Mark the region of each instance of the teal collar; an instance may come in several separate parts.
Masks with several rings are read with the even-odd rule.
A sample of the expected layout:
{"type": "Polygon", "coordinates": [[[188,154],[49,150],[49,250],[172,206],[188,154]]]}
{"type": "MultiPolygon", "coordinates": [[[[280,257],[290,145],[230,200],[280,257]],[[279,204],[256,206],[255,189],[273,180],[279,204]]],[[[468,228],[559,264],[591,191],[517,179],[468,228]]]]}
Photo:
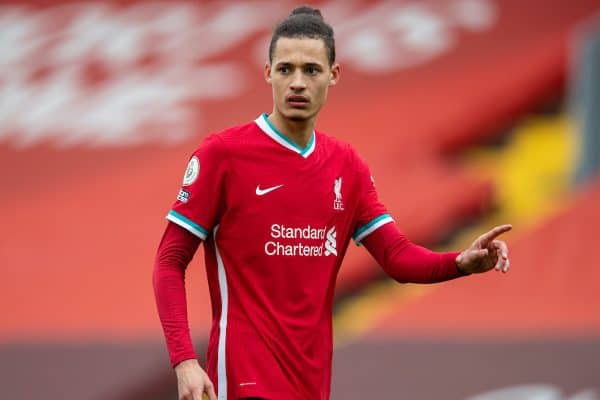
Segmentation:
{"type": "Polygon", "coordinates": [[[281,145],[299,154],[303,157],[306,158],[314,151],[316,142],[315,138],[316,136],[314,130],[311,139],[305,148],[300,147],[294,143],[274,126],[268,119],[268,115],[264,112],[254,121],[266,135],[281,145]]]}

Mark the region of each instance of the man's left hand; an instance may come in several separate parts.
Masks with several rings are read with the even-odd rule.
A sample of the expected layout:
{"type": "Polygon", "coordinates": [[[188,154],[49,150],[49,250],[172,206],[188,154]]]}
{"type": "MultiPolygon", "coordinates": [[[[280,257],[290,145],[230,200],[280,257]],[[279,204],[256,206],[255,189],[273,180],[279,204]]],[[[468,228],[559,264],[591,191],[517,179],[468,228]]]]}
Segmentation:
{"type": "Polygon", "coordinates": [[[470,247],[457,256],[456,261],[457,268],[462,272],[467,274],[487,272],[493,268],[504,273],[508,272],[510,266],[510,262],[508,258],[508,249],[506,243],[500,240],[495,240],[498,236],[512,229],[512,225],[507,224],[496,227],[476,239],[470,247]]]}

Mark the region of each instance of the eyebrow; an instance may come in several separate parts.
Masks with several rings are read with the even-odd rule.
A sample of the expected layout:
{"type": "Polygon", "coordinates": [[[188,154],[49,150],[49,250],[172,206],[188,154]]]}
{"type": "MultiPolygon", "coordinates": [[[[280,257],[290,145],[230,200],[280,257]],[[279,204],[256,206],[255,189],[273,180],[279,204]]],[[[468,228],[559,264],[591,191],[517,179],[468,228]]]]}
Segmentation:
{"type": "Polygon", "coordinates": [[[322,65],[320,63],[310,62],[303,65],[306,66],[322,68],[322,65]]]}
{"type": "MultiPolygon", "coordinates": [[[[308,62],[301,65],[303,67],[314,67],[323,68],[323,65],[317,62],[308,62]]],[[[284,66],[286,67],[290,66],[294,66],[294,64],[290,62],[286,61],[282,61],[275,64],[276,67],[280,67],[284,66]]]]}

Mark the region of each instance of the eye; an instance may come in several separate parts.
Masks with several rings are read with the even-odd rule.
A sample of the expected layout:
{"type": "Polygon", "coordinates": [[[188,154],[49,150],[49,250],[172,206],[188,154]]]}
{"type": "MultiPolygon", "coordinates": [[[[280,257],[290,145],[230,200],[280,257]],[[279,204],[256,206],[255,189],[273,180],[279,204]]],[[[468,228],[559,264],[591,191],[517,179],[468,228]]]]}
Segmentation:
{"type": "Polygon", "coordinates": [[[287,66],[281,66],[276,70],[282,74],[288,74],[290,72],[290,68],[287,66]]]}
{"type": "Polygon", "coordinates": [[[306,73],[310,75],[316,75],[319,71],[319,69],[317,67],[313,66],[308,66],[306,69],[306,73]]]}

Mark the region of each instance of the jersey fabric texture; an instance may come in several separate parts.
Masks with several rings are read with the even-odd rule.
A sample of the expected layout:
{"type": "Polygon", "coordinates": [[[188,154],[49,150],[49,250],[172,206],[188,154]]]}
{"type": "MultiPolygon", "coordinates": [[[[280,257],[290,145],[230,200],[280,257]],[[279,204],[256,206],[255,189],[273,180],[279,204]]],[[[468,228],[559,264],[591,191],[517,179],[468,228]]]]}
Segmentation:
{"type": "Polygon", "coordinates": [[[217,390],[219,400],[253,397],[280,399],[328,399],[330,392],[332,349],[332,306],[336,277],[349,242],[352,238],[358,243],[380,227],[393,221],[379,201],[368,167],[350,146],[320,132],[314,132],[306,148],[299,148],[276,129],[263,114],[253,122],[210,135],[193,154],[177,200],[166,218],[204,240],[206,268],[212,304],[213,320],[207,352],[207,371],[217,390]]]}

